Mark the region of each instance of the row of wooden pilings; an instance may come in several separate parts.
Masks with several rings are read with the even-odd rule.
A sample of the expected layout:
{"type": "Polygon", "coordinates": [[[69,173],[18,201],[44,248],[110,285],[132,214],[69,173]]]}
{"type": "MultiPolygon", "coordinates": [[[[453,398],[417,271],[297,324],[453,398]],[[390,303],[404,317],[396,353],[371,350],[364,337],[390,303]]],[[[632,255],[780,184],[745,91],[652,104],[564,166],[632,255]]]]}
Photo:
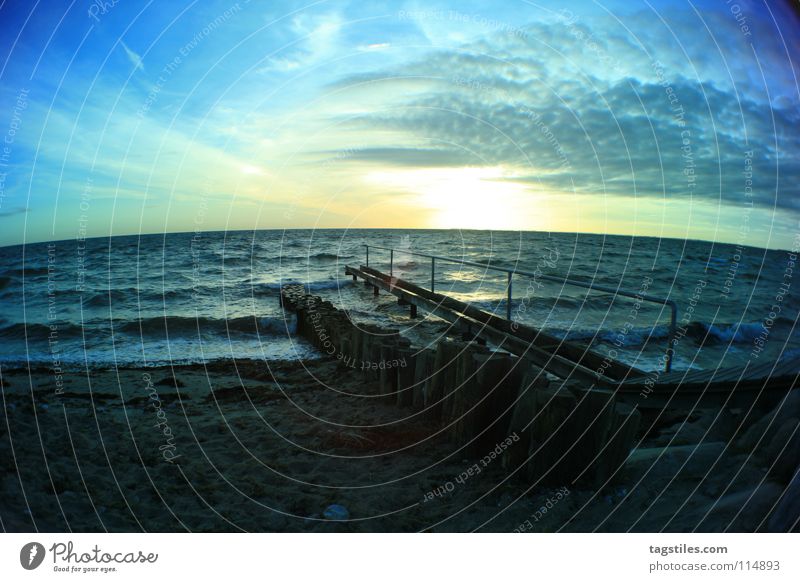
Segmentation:
{"type": "Polygon", "coordinates": [[[552,379],[541,368],[508,353],[493,351],[477,342],[443,339],[434,348],[416,349],[398,331],[371,325],[356,325],[345,312],[319,297],[307,294],[303,285],[292,284],[282,287],[280,298],[282,307],[296,313],[298,334],[344,366],[361,371],[366,381],[377,386],[380,394],[402,406],[422,410],[429,420],[441,423],[467,457],[481,458],[511,437],[513,444],[502,448],[501,464],[508,471],[520,469],[526,477],[544,485],[565,485],[579,482],[599,487],[615,479],[631,450],[640,421],[639,411],[615,400],[613,392],[591,388],[577,382],[552,379]]]}

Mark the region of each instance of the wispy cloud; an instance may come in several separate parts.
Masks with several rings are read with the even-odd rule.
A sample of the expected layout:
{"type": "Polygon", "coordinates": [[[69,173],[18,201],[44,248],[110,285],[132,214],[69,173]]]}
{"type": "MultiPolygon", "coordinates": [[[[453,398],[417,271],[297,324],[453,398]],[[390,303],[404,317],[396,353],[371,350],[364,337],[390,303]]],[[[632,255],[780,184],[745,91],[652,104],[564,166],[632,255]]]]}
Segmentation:
{"type": "Polygon", "coordinates": [[[14,208],[0,209],[0,218],[15,216],[29,212],[29,208],[21,207],[12,207],[14,208]]]}
{"type": "Polygon", "coordinates": [[[343,21],[339,14],[333,13],[322,15],[313,15],[304,13],[297,16],[293,19],[291,28],[297,40],[278,56],[270,61],[266,69],[273,69],[289,71],[316,65],[323,60],[332,58],[336,53],[340,38],[343,21]]]}
{"type": "MultiPolygon", "coordinates": [[[[659,38],[662,45],[648,46],[649,56],[624,39],[607,35],[585,23],[565,22],[528,25],[521,34],[498,33],[452,49],[439,50],[425,59],[369,74],[367,81],[362,74],[337,83],[337,89],[349,91],[353,98],[380,85],[383,97],[381,107],[347,122],[351,126],[373,134],[373,140],[353,156],[356,161],[389,166],[470,165],[507,165],[519,169],[513,180],[552,192],[648,197],[691,203],[698,200],[742,206],[748,200],[765,209],[800,210],[800,161],[780,153],[800,150],[800,134],[791,131],[800,121],[795,107],[770,106],[762,88],[719,82],[718,63],[707,53],[707,44],[685,42],[681,47],[696,59],[695,72],[675,65],[672,46],[654,30],[659,26],[636,17],[640,39],[659,38]],[[604,55],[618,55],[629,51],[626,73],[603,74],[604,55]],[[396,147],[397,135],[417,140],[417,148],[396,147]],[[561,53],[553,54],[537,39],[545,39],[561,53]],[[744,179],[746,165],[756,168],[744,179]]],[[[728,28],[733,39],[736,22],[720,20],[720,28],[728,28]]],[[[680,16],[670,14],[675,26],[680,16]]],[[[719,50],[735,51],[729,44],[719,50]]]]}
{"type": "Polygon", "coordinates": [[[373,43],[364,45],[360,45],[358,48],[359,51],[364,52],[381,51],[390,48],[391,44],[392,43],[384,42],[382,43],[373,43]]]}
{"type": "Polygon", "coordinates": [[[144,67],[142,59],[140,55],[130,49],[124,42],[120,40],[120,43],[124,50],[128,58],[133,65],[135,70],[140,70],[144,71],[144,67]]]}

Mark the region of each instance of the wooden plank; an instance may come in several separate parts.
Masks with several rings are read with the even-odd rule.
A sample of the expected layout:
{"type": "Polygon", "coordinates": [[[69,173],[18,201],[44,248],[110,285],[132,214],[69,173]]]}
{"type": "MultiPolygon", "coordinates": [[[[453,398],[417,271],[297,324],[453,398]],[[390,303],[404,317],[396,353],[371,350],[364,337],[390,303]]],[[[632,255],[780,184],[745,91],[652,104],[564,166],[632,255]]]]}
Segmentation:
{"type": "Polygon", "coordinates": [[[452,323],[462,331],[484,337],[507,351],[524,358],[560,377],[586,380],[602,387],[615,386],[616,382],[609,378],[599,376],[592,370],[560,355],[548,352],[532,343],[514,336],[444,305],[445,301],[438,301],[424,298],[407,288],[408,284],[400,285],[397,279],[385,280],[363,270],[347,266],[346,274],[355,274],[371,284],[379,287],[402,298],[407,302],[427,310],[434,315],[452,323]]]}

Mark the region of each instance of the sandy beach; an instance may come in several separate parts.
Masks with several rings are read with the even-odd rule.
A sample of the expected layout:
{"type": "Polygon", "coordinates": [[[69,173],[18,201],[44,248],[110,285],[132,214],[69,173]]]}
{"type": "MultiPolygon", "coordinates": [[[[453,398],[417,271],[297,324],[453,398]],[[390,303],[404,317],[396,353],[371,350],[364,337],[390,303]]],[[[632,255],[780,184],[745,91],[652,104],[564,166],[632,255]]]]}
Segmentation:
{"type": "Polygon", "coordinates": [[[742,410],[675,412],[645,419],[641,442],[613,484],[598,491],[573,483],[533,488],[520,471],[504,470],[501,458],[517,444],[512,435],[496,449],[467,458],[448,438],[443,426],[410,407],[398,407],[393,398],[378,395],[377,383],[333,359],[263,363],[247,360],[172,367],[64,372],[59,379],[50,369],[2,369],[4,419],[0,426],[0,459],[3,464],[0,491],[0,513],[5,531],[295,531],[299,532],[530,531],[783,531],[797,526],[797,431],[798,391],[794,391],[768,427],[765,415],[752,422],[742,410]]]}

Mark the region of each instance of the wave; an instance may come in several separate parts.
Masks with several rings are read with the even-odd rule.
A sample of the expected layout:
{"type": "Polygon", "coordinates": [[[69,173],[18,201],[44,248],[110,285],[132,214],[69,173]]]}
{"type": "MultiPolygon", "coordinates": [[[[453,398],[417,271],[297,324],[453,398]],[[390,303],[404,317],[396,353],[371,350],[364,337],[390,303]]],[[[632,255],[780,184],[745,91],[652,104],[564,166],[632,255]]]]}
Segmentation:
{"type": "Polygon", "coordinates": [[[304,284],[307,292],[312,293],[315,291],[320,291],[336,289],[342,287],[352,285],[352,280],[348,278],[346,279],[338,279],[323,281],[316,281],[304,284]]]}
{"type": "Polygon", "coordinates": [[[48,266],[36,267],[31,266],[31,267],[8,269],[4,271],[4,276],[13,277],[33,277],[48,274],[48,266]]]}
{"type": "MultiPolygon", "coordinates": [[[[512,304],[512,312],[521,315],[533,311],[538,319],[545,316],[547,311],[564,309],[583,314],[593,311],[602,315],[612,306],[613,297],[608,295],[573,296],[563,294],[556,296],[514,297],[512,304]]],[[[501,292],[490,292],[487,286],[486,290],[476,293],[467,293],[449,292],[448,294],[460,300],[470,303],[474,306],[485,311],[491,312],[499,310],[504,311],[507,302],[505,294],[501,292]]]]}
{"type": "Polygon", "coordinates": [[[727,265],[730,261],[730,259],[722,257],[712,257],[707,258],[706,262],[706,266],[719,265],[727,265]]]}
{"type": "Polygon", "coordinates": [[[579,328],[562,329],[558,328],[546,328],[546,332],[566,341],[588,341],[593,340],[605,343],[622,343],[623,347],[641,346],[650,341],[665,339],[669,336],[669,326],[662,325],[651,327],[633,328],[624,333],[621,327],[619,330],[579,328]]]}
{"type": "MultiPolygon", "coordinates": [[[[22,340],[26,338],[30,341],[46,341],[50,338],[54,340],[59,340],[69,338],[73,339],[82,337],[85,328],[75,323],[66,323],[54,321],[52,324],[33,322],[17,322],[4,325],[0,328],[0,338],[16,340],[22,340]]],[[[90,326],[87,325],[85,329],[90,334],[90,326]]]]}
{"type": "Polygon", "coordinates": [[[312,293],[316,291],[333,290],[343,287],[352,285],[352,279],[338,279],[322,281],[315,281],[308,283],[304,283],[300,281],[293,281],[287,280],[277,283],[253,283],[252,287],[255,294],[265,296],[277,296],[283,286],[291,284],[299,284],[303,285],[308,293],[312,293]]]}
{"type": "MultiPolygon", "coordinates": [[[[593,340],[605,343],[623,342],[624,347],[642,346],[652,340],[663,340],[669,337],[670,330],[668,325],[658,325],[653,327],[634,328],[623,333],[622,329],[572,328],[568,329],[556,328],[548,328],[546,332],[566,341],[586,341],[593,340]]],[[[731,323],[708,324],[704,322],[694,321],[688,324],[684,330],[678,329],[678,335],[684,335],[700,345],[714,345],[740,343],[752,343],[763,331],[763,322],[731,323]]],[[[788,333],[794,322],[786,318],[777,318],[770,329],[770,333],[773,337],[777,333],[788,333]]]]}
{"type": "Polygon", "coordinates": [[[210,333],[223,335],[233,332],[250,334],[271,335],[288,335],[296,332],[296,317],[292,314],[287,314],[286,317],[261,317],[249,316],[230,318],[216,318],[204,316],[192,317],[176,316],[154,317],[127,321],[117,326],[116,330],[124,333],[149,336],[154,335],[193,335],[210,333]]]}
{"type": "MultiPolygon", "coordinates": [[[[752,342],[764,332],[764,322],[753,322],[709,324],[702,322],[691,322],[687,327],[686,335],[702,345],[710,345],[728,343],[743,343],[752,342]]],[[[770,336],[783,331],[788,332],[794,323],[791,319],[780,317],[775,319],[770,329],[770,336]]]]}
{"type": "MultiPolygon", "coordinates": [[[[193,284],[185,287],[172,289],[147,287],[138,288],[132,287],[112,289],[90,289],[94,294],[84,296],[83,307],[108,307],[109,303],[123,305],[128,304],[133,305],[140,304],[144,306],[150,304],[161,305],[166,303],[171,305],[178,302],[190,302],[199,297],[217,297],[223,292],[223,285],[220,281],[209,284],[193,284]]],[[[247,290],[246,284],[240,284],[228,281],[224,286],[224,290],[228,295],[232,295],[234,291],[247,290]]]]}
{"type": "MultiPolygon", "coordinates": [[[[113,329],[114,333],[136,336],[142,335],[147,337],[160,336],[197,336],[198,333],[224,335],[232,333],[240,333],[256,335],[284,336],[296,333],[297,324],[295,314],[286,314],[286,317],[258,317],[250,316],[229,318],[169,316],[163,317],[149,317],[141,319],[131,319],[114,322],[113,329]]],[[[17,322],[0,326],[0,338],[18,340],[26,338],[32,342],[55,340],[80,339],[95,340],[112,332],[109,320],[89,320],[84,325],[68,322],[55,322],[51,325],[45,323],[31,322],[27,323],[17,322]]]]}
{"type": "Polygon", "coordinates": [[[138,291],[134,288],[126,288],[122,289],[114,289],[109,292],[108,290],[98,292],[84,299],[83,304],[84,307],[106,307],[110,304],[121,303],[134,300],[138,291]]]}
{"type": "Polygon", "coordinates": [[[580,309],[584,310],[591,309],[606,310],[612,305],[613,297],[609,295],[598,295],[580,296],[576,297],[563,294],[555,297],[540,297],[533,300],[534,306],[553,309],[558,308],[580,309]]]}
{"type": "MultiPolygon", "coordinates": [[[[226,255],[224,258],[224,267],[247,266],[253,265],[257,263],[257,259],[252,256],[236,256],[226,255]]],[[[218,261],[223,261],[222,257],[218,257],[218,261]]]]}
{"type": "Polygon", "coordinates": [[[321,252],[313,255],[309,255],[307,258],[310,260],[331,261],[337,261],[343,258],[336,254],[330,253],[321,252]]]}
{"type": "Polygon", "coordinates": [[[411,258],[406,258],[401,256],[395,258],[393,263],[395,268],[406,269],[413,269],[418,266],[418,262],[411,258]]]}

